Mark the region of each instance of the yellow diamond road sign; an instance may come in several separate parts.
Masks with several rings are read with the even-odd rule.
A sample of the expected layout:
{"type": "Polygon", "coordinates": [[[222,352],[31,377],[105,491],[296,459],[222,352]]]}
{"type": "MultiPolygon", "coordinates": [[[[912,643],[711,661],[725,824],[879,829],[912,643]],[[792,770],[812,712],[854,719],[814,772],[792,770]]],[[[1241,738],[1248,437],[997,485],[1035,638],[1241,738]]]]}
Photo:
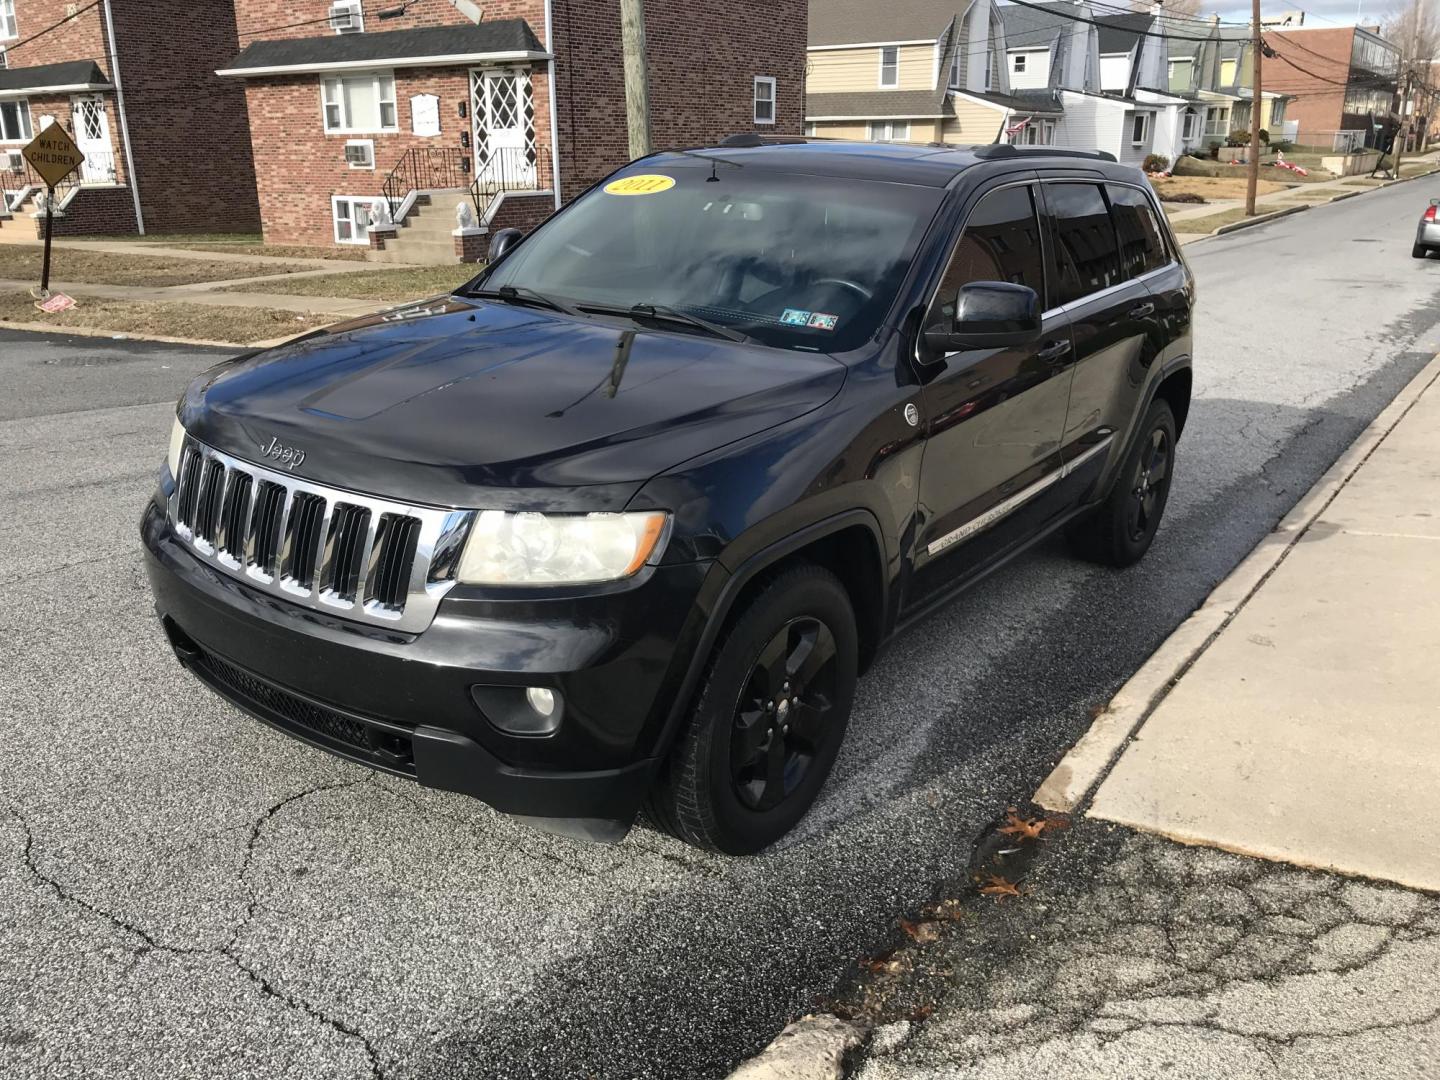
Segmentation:
{"type": "Polygon", "coordinates": [[[22,150],[23,155],[51,188],[80,167],[84,159],[84,155],[68,133],[58,124],[52,123],[22,150]]]}

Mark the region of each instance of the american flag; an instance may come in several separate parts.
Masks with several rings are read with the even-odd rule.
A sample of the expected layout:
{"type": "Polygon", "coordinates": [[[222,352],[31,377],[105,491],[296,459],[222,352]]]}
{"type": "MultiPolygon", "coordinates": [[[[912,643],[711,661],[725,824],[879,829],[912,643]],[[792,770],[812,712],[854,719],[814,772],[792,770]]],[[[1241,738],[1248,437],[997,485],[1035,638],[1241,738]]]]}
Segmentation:
{"type": "Polygon", "coordinates": [[[1013,126],[1005,129],[1006,136],[1012,138],[1023,130],[1031,121],[1031,117],[1025,117],[1013,126]]]}

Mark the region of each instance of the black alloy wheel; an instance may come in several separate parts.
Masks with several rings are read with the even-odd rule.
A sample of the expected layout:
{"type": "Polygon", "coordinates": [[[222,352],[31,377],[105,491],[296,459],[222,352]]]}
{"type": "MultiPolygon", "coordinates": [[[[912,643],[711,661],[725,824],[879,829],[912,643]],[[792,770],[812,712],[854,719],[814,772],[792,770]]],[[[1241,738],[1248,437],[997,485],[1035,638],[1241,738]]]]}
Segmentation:
{"type": "Polygon", "coordinates": [[[1129,526],[1129,535],[1132,542],[1140,542],[1158,526],[1158,511],[1164,504],[1169,482],[1171,453],[1169,432],[1162,426],[1156,426],[1142,445],[1141,452],[1131,490],[1129,526]]]}
{"type": "Polygon", "coordinates": [[[813,564],[796,563],[763,581],[733,615],[713,651],[687,723],[667,757],[643,806],[650,823],[695,846],[733,855],[751,854],[769,846],[790,831],[813,805],[840,751],[854,697],[858,665],[858,631],[848,592],[834,573],[813,564]]]}
{"type": "Polygon", "coordinates": [[[1139,427],[1139,434],[1119,468],[1106,498],[1092,511],[1073,523],[1066,532],[1073,550],[1083,558],[1110,566],[1127,567],[1141,560],[1153,541],[1165,510],[1174,473],[1177,432],[1173,411],[1165,400],[1156,400],[1150,405],[1139,427]]]}
{"type": "Polygon", "coordinates": [[[801,617],[781,628],[763,649],[749,675],[736,712],[731,740],[731,777],[741,803],[753,810],[771,810],[797,789],[820,749],[833,700],[836,680],[837,650],[834,635],[824,623],[814,617],[801,617]]]}

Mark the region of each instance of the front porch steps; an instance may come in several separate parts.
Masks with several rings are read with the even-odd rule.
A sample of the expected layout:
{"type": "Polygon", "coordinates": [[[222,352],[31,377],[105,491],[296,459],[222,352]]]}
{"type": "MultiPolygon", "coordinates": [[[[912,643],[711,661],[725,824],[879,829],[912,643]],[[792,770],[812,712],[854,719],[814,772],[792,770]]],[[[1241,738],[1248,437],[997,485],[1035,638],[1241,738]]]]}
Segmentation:
{"type": "Polygon", "coordinates": [[[425,191],[418,195],[414,205],[394,233],[386,234],[384,249],[372,249],[366,253],[367,260],[379,263],[451,264],[460,262],[452,233],[456,226],[455,207],[460,202],[470,200],[468,188],[425,191]]]}

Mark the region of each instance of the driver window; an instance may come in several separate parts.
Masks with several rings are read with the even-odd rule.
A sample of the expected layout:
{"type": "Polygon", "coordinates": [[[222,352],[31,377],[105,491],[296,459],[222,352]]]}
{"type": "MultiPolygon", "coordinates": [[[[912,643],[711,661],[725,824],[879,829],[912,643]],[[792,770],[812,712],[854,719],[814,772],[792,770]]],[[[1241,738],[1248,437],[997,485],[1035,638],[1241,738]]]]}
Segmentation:
{"type": "Polygon", "coordinates": [[[1041,297],[1041,305],[1045,305],[1044,276],[1039,221],[1034,204],[1032,185],[1003,188],[985,195],[972,210],[942,280],[938,294],[947,314],[952,314],[954,300],[961,286],[978,281],[1000,281],[1028,286],[1041,297]]]}

